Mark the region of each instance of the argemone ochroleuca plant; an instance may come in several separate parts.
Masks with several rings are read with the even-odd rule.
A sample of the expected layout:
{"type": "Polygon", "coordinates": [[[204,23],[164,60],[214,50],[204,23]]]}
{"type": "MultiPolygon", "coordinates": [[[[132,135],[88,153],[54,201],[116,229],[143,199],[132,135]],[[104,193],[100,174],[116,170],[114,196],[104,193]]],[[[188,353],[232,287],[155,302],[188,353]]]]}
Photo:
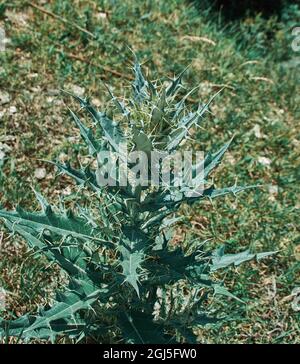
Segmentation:
{"type": "Polygon", "coordinates": [[[207,112],[212,99],[206,104],[201,104],[194,110],[189,110],[186,101],[193,90],[182,96],[184,89],[181,81],[184,72],[167,84],[157,82],[153,83],[143,75],[139,62],[135,58],[134,69],[133,96],[129,101],[121,101],[108,89],[113,105],[109,112],[99,112],[88,100],[72,95],[91,118],[94,128],[89,128],[71,111],[72,117],[79,129],[90,155],[97,162],[77,169],[69,164],[55,163],[61,172],[73,178],[84,192],[90,191],[90,198],[95,200],[94,207],[79,206],[73,211],[52,207],[39,192],[35,192],[42,208],[40,212],[27,212],[19,207],[13,212],[0,209],[0,216],[8,229],[24,238],[35,252],[46,256],[49,261],[58,264],[68,277],[65,289],[57,293],[54,302],[33,314],[28,314],[15,320],[0,319],[0,337],[16,336],[26,340],[34,338],[55,340],[57,336],[67,336],[78,341],[85,337],[95,338],[99,342],[155,343],[196,342],[195,329],[200,326],[213,323],[219,318],[211,317],[204,304],[208,292],[233,297],[221,284],[212,279],[211,273],[232,264],[237,265],[255,257],[259,259],[272,253],[251,254],[248,250],[237,254],[224,254],[224,246],[210,252],[202,241],[172,245],[173,227],[180,218],[177,211],[182,204],[193,204],[230,194],[235,195],[249,187],[232,186],[219,189],[209,183],[209,177],[214,168],[219,164],[230,143],[225,144],[220,150],[203,156],[200,152],[194,156],[188,151],[180,153],[191,129],[197,127],[207,112]]]}

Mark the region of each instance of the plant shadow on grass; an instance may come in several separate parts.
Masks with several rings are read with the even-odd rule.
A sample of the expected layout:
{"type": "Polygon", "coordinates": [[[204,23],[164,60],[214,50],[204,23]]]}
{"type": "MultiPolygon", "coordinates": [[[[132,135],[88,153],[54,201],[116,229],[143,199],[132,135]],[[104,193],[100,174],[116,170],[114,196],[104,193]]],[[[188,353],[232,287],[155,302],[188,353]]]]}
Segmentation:
{"type": "Polygon", "coordinates": [[[232,0],[217,0],[213,1],[201,0],[194,0],[192,1],[199,10],[210,9],[214,12],[216,12],[216,15],[220,14],[225,22],[228,21],[239,20],[248,16],[254,16],[260,13],[265,18],[276,15],[280,17],[283,7],[289,1],[279,0],[246,0],[242,1],[232,0]]]}

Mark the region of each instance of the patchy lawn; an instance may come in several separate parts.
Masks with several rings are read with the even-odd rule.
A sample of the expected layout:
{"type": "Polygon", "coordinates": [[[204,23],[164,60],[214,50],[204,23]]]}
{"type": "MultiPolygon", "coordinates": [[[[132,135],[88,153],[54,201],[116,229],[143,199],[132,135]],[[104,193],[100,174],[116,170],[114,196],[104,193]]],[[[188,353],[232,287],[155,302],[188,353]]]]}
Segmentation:
{"type": "MultiPolygon", "coordinates": [[[[275,17],[264,19],[258,16],[227,23],[208,10],[200,11],[194,3],[177,0],[161,1],[99,1],[100,6],[93,1],[36,1],[37,7],[26,1],[13,0],[0,7],[0,27],[4,29],[7,39],[5,51],[0,51],[0,202],[8,209],[20,203],[27,208],[37,209],[30,186],[40,189],[49,200],[57,202],[60,195],[67,196],[71,204],[77,193],[66,177],[56,179],[55,168],[44,160],[74,160],[82,145],[79,134],[66,110],[73,102],[59,93],[60,88],[91,97],[93,103],[101,109],[108,97],[102,81],[109,83],[116,95],[125,96],[130,89],[132,55],[129,46],[137,53],[152,78],[171,77],[190,64],[183,83],[188,88],[200,85],[191,97],[191,103],[205,101],[218,90],[224,89],[211,108],[211,113],[195,136],[201,149],[217,148],[235,134],[234,142],[222,166],[215,175],[215,183],[219,186],[231,184],[261,184],[257,190],[196,207],[181,209],[189,220],[179,231],[179,237],[210,239],[212,245],[226,243],[229,251],[238,251],[248,246],[255,251],[278,250],[274,257],[225,271],[222,276],[232,292],[246,303],[214,298],[213,307],[232,319],[219,327],[199,329],[199,341],[215,343],[299,343],[299,312],[292,308],[292,290],[300,285],[300,247],[299,220],[300,200],[299,187],[300,169],[299,78],[300,54],[291,50],[292,28],[300,22],[300,8],[295,5],[286,8],[280,20],[275,17]]],[[[8,293],[8,310],[10,315],[18,316],[25,312],[33,311],[50,297],[53,289],[59,283],[55,267],[48,267],[44,260],[32,256],[27,250],[23,241],[11,236],[1,226],[0,237],[1,246],[0,284],[8,293]]]]}

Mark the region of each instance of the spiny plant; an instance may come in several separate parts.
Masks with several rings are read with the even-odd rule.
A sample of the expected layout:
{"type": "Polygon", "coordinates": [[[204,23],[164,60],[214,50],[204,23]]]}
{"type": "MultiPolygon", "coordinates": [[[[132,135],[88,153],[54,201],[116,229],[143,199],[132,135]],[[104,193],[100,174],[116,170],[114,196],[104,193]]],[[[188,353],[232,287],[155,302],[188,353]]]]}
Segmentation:
{"type": "Polygon", "coordinates": [[[109,112],[99,112],[88,99],[72,95],[92,119],[93,128],[88,128],[74,112],[70,111],[93,160],[99,162],[76,168],[69,163],[55,163],[59,171],[73,178],[81,190],[90,191],[89,198],[96,200],[95,207],[79,206],[71,211],[60,204],[60,208],[51,206],[41,194],[34,191],[41,206],[41,212],[28,212],[19,207],[14,211],[0,210],[0,216],[10,231],[23,237],[36,254],[42,254],[51,262],[56,263],[67,276],[65,287],[47,307],[42,308],[35,314],[29,313],[14,320],[0,319],[0,337],[14,336],[27,340],[34,338],[54,341],[59,337],[69,337],[79,342],[85,337],[95,338],[99,342],[154,343],[197,342],[196,327],[216,322],[217,318],[212,316],[204,303],[209,292],[234,297],[222,284],[212,277],[213,272],[233,264],[237,265],[255,257],[259,259],[272,253],[251,254],[249,250],[236,254],[224,254],[224,246],[212,251],[206,248],[204,242],[192,241],[187,247],[173,243],[174,227],[179,218],[178,209],[183,204],[191,205],[200,201],[238,193],[253,186],[244,187],[234,186],[219,189],[208,183],[208,177],[220,162],[230,143],[226,143],[218,152],[206,154],[203,164],[205,188],[201,194],[191,196],[187,192],[187,186],[143,185],[131,181],[130,172],[134,163],[127,161],[129,173],[127,186],[123,186],[119,183],[104,186],[99,182],[103,177],[99,152],[113,152],[121,160],[124,156],[119,146],[126,141],[128,150],[145,152],[158,151],[175,152],[188,137],[191,129],[197,127],[208,110],[213,98],[206,104],[201,104],[193,110],[189,109],[187,99],[193,90],[183,94],[185,89],[182,84],[183,73],[168,82],[152,82],[144,76],[139,61],[135,58],[133,69],[135,76],[133,84],[133,97],[129,100],[120,100],[107,88],[111,98],[109,112]]]}

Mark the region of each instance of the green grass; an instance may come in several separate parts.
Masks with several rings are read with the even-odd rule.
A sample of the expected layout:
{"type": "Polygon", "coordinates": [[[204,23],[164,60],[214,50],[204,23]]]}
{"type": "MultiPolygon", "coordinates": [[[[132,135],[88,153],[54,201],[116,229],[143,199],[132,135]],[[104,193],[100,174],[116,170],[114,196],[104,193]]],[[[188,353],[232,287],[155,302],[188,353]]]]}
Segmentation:
{"type": "MultiPolygon", "coordinates": [[[[249,247],[255,251],[278,250],[278,255],[263,262],[246,264],[242,267],[225,271],[222,276],[232,292],[244,301],[245,305],[229,299],[218,301],[216,297],[211,305],[233,319],[219,327],[199,330],[200,342],[227,343],[299,343],[299,314],[291,309],[292,289],[300,286],[299,229],[300,196],[299,191],[300,163],[299,90],[299,66],[294,66],[300,55],[291,50],[291,30],[300,20],[300,10],[296,6],[286,9],[281,21],[274,17],[266,20],[258,16],[227,24],[208,11],[200,12],[193,4],[178,0],[133,2],[128,0],[90,2],[92,1],[53,1],[44,8],[68,20],[69,24],[51,17],[30,6],[24,1],[10,1],[4,13],[0,12],[0,22],[11,41],[5,52],[0,52],[0,91],[7,91],[11,97],[10,103],[0,107],[4,114],[0,120],[0,145],[6,144],[6,158],[0,167],[0,201],[8,209],[20,202],[31,209],[36,207],[30,185],[41,189],[50,201],[56,200],[60,194],[68,194],[71,203],[75,189],[65,190],[67,179],[61,178],[54,184],[55,172],[52,166],[42,161],[58,158],[76,157],[76,151],[82,146],[78,133],[68,115],[61,95],[57,96],[58,88],[71,89],[73,84],[82,87],[101,107],[108,98],[100,79],[107,81],[113,88],[114,94],[122,96],[130,89],[130,81],[108,72],[105,67],[130,77],[131,46],[144,63],[150,75],[174,75],[190,64],[185,80],[186,88],[200,83],[199,90],[192,95],[193,102],[206,101],[216,91],[226,86],[211,108],[212,113],[194,137],[199,141],[199,149],[217,148],[235,134],[235,139],[224,163],[215,175],[215,183],[230,184],[238,178],[239,184],[257,183],[264,186],[254,192],[241,194],[237,200],[229,198],[196,208],[182,209],[190,221],[178,229],[178,241],[197,235],[215,245],[226,242],[228,251],[236,251],[249,247]],[[41,167],[46,168],[47,176],[39,181],[34,176],[35,169],[41,167]],[[95,34],[95,39],[77,29],[77,25],[95,34]],[[268,167],[259,162],[261,156],[270,159],[271,163],[268,167]],[[16,106],[18,112],[9,115],[9,106],[16,106]],[[278,187],[278,193],[270,193],[270,184],[278,187]]],[[[24,243],[13,238],[4,230],[0,234],[1,248],[0,285],[9,291],[9,311],[16,315],[35,310],[37,305],[45,302],[57,280],[54,267],[49,268],[44,260],[33,258],[27,251],[24,243]]]]}

